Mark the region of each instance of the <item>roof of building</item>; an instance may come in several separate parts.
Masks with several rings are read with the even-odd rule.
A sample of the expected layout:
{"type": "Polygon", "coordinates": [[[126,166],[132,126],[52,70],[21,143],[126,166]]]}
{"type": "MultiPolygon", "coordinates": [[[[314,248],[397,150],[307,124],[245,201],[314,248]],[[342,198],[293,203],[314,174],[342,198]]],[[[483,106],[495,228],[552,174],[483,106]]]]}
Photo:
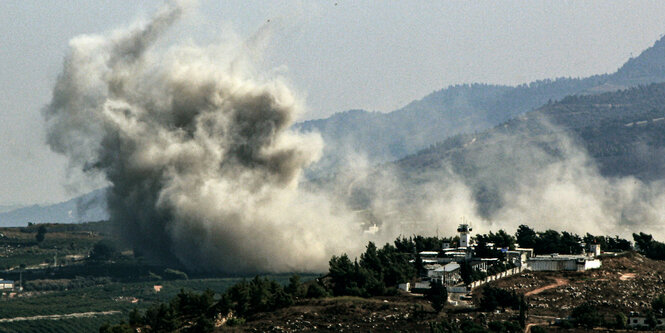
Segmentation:
{"type": "Polygon", "coordinates": [[[453,255],[451,256],[458,255],[466,255],[466,252],[454,252],[450,251],[452,252],[446,252],[445,255],[453,255]]]}
{"type": "Polygon", "coordinates": [[[533,261],[535,260],[540,261],[546,261],[559,260],[563,261],[568,260],[597,260],[593,257],[589,257],[584,255],[567,255],[552,254],[548,255],[543,255],[529,258],[528,260],[533,261]]]}
{"type": "Polygon", "coordinates": [[[452,262],[443,266],[443,270],[446,272],[451,272],[456,270],[460,268],[460,266],[458,263],[452,262]]]}

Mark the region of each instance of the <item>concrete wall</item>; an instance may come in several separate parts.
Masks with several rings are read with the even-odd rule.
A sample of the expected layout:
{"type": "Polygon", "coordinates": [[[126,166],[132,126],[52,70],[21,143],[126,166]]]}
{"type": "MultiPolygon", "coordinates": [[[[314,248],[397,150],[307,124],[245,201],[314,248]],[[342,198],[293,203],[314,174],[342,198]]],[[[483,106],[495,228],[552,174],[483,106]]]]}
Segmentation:
{"type": "Polygon", "coordinates": [[[577,265],[576,260],[557,260],[553,259],[551,260],[531,260],[527,261],[527,265],[530,270],[535,271],[561,271],[566,270],[573,271],[577,270],[577,265]]]}
{"type": "MultiPolygon", "coordinates": [[[[646,323],[646,317],[629,317],[628,320],[628,326],[631,327],[649,327],[646,323]]],[[[665,327],[665,319],[663,318],[656,318],[657,325],[656,327],[660,328],[665,327]]]]}
{"type": "Polygon", "coordinates": [[[596,269],[601,267],[601,261],[597,259],[593,260],[589,260],[585,262],[585,266],[584,268],[585,270],[592,269],[596,269]]]}
{"type": "Polygon", "coordinates": [[[516,267],[500,273],[486,277],[485,279],[472,282],[470,285],[471,289],[474,289],[488,282],[494,281],[505,277],[511,276],[515,274],[521,273],[524,269],[521,267],[516,267]]]}
{"type": "Polygon", "coordinates": [[[569,259],[560,259],[553,258],[550,260],[547,259],[543,260],[527,260],[527,266],[529,270],[536,271],[583,271],[589,269],[593,269],[601,267],[601,261],[597,259],[589,260],[585,260],[583,264],[578,265],[577,260],[573,258],[569,259]]]}
{"type": "Polygon", "coordinates": [[[465,286],[450,286],[446,288],[449,293],[465,293],[469,291],[469,289],[465,286]]]}

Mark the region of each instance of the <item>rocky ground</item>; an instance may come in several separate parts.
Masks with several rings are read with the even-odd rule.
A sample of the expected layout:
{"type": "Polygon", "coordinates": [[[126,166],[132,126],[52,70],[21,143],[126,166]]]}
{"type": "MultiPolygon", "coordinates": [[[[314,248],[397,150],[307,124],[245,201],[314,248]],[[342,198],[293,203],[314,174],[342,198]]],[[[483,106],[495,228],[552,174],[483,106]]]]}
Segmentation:
{"type": "MultiPolygon", "coordinates": [[[[565,331],[546,325],[556,319],[568,317],[573,308],[585,302],[595,304],[608,319],[620,312],[627,314],[633,311],[643,312],[649,308],[651,300],[657,295],[665,292],[665,261],[653,261],[633,252],[623,256],[604,258],[601,269],[585,272],[527,272],[494,282],[489,285],[528,295],[529,311],[529,322],[544,327],[553,332],[565,331]]],[[[428,302],[421,297],[403,294],[398,296],[366,299],[351,297],[342,297],[303,301],[292,307],[269,313],[262,313],[248,319],[244,325],[237,327],[221,327],[219,331],[280,332],[297,332],[306,331],[331,332],[429,332],[429,322],[444,320],[459,322],[468,319],[483,323],[499,320],[516,320],[518,314],[515,310],[498,311],[494,313],[483,313],[470,309],[449,307],[440,314],[435,314],[428,302]]],[[[474,290],[474,300],[478,302],[483,287],[474,290]]]]}
{"type": "Polygon", "coordinates": [[[428,302],[421,297],[407,296],[395,296],[391,297],[364,299],[355,297],[341,297],[316,300],[309,300],[288,308],[269,313],[264,313],[248,318],[247,323],[241,327],[233,328],[225,328],[221,331],[278,332],[299,332],[304,331],[335,332],[410,332],[429,331],[428,321],[435,320],[437,317],[428,302]]]}
{"type": "Polygon", "coordinates": [[[636,253],[632,253],[619,257],[604,257],[601,269],[584,272],[528,272],[491,283],[491,285],[520,293],[524,293],[556,283],[557,280],[566,282],[553,288],[543,290],[539,293],[529,296],[530,314],[535,315],[545,315],[563,317],[567,316],[574,307],[586,302],[596,305],[602,312],[613,313],[622,312],[627,315],[630,311],[645,312],[650,306],[650,302],[656,295],[665,293],[665,261],[654,261],[636,253]]]}

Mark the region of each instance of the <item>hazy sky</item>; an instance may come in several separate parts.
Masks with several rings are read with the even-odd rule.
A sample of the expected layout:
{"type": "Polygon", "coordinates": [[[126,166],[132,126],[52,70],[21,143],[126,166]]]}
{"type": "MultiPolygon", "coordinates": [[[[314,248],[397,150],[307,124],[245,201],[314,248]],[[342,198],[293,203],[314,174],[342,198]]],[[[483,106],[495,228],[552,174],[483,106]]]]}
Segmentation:
{"type": "MultiPolygon", "coordinates": [[[[391,111],[427,94],[452,84],[477,82],[515,84],[546,78],[565,76],[580,77],[614,71],[631,56],[652,45],[665,31],[665,1],[530,1],[526,2],[478,1],[441,1],[436,4],[426,1],[256,1],[203,1],[198,8],[170,33],[170,39],[207,43],[219,41],[226,32],[233,31],[242,37],[250,37],[264,25],[273,31],[261,67],[267,70],[277,69],[290,80],[298,93],[306,97],[307,119],[323,117],[335,112],[355,108],[382,111],[391,111]]],[[[83,33],[104,33],[131,23],[137,18],[149,16],[163,1],[8,1],[0,1],[0,173],[0,204],[57,202],[75,196],[89,188],[67,186],[64,158],[50,152],[44,143],[44,133],[40,110],[50,99],[52,87],[59,72],[69,39],[83,33]]]]}

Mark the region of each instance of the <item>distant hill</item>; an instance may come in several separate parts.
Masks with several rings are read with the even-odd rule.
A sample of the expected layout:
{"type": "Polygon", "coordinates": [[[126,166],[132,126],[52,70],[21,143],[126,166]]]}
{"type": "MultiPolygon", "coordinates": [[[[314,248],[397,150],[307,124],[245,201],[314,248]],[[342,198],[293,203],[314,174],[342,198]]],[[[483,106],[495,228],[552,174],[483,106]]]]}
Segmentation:
{"type": "Polygon", "coordinates": [[[105,189],[100,189],[64,202],[51,205],[34,205],[19,208],[0,213],[0,226],[4,227],[17,226],[26,226],[28,222],[39,223],[73,223],[104,220],[108,219],[108,214],[106,210],[105,189]]]}
{"type": "Polygon", "coordinates": [[[13,204],[15,205],[0,205],[0,213],[2,213],[14,210],[25,207],[25,205],[19,205],[13,204]]]}
{"type": "Polygon", "coordinates": [[[661,39],[637,57],[629,60],[615,73],[598,75],[582,79],[566,78],[538,81],[513,87],[509,86],[478,84],[452,86],[432,93],[399,109],[389,113],[371,112],[360,110],[353,110],[334,114],[328,118],[297,123],[294,128],[303,131],[318,131],[326,143],[323,159],[308,170],[310,176],[318,177],[353,162],[361,156],[366,157],[370,164],[398,159],[454,135],[484,130],[547,103],[573,94],[595,94],[614,91],[638,85],[665,81],[665,39],[661,39]]]}

